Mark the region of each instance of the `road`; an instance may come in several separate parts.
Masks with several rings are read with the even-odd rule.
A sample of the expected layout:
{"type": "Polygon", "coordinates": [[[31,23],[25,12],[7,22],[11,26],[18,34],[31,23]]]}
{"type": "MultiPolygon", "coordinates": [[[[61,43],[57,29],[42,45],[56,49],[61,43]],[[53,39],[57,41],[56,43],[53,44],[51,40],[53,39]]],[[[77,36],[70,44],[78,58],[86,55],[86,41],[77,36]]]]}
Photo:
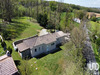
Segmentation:
{"type": "MultiPolygon", "coordinates": [[[[89,31],[86,26],[86,23],[85,23],[83,28],[86,32],[86,36],[87,34],[86,38],[85,45],[83,52],[84,50],[83,54],[84,52],[84,57],[86,58],[87,64],[91,62],[92,63],[96,63],[96,61],[94,53],[93,48],[91,44],[90,38],[88,33],[89,31]]],[[[93,70],[93,75],[99,75],[99,74],[98,70],[94,71],[93,70]]]]}

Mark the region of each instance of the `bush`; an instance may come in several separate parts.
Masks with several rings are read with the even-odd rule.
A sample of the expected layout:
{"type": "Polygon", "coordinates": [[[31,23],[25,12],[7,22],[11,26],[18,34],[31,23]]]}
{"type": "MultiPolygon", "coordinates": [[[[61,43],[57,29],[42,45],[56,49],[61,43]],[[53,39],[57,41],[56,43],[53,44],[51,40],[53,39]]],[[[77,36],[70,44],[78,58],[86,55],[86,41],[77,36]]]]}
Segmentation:
{"type": "Polygon", "coordinates": [[[7,49],[10,53],[11,55],[12,53],[12,48],[9,46],[7,49]]]}
{"type": "Polygon", "coordinates": [[[99,37],[96,41],[97,45],[100,46],[100,39],[99,37]]]}
{"type": "Polygon", "coordinates": [[[93,16],[91,19],[92,21],[96,22],[97,18],[96,20],[96,17],[93,16]]]}
{"type": "Polygon", "coordinates": [[[46,26],[48,23],[47,14],[39,14],[38,19],[37,17],[38,24],[39,22],[41,26],[46,27],[46,26]]]}
{"type": "Polygon", "coordinates": [[[1,44],[1,45],[3,48],[6,47],[6,43],[3,41],[1,44]]]}
{"type": "Polygon", "coordinates": [[[2,39],[0,37],[0,43],[2,43],[2,39]]]}

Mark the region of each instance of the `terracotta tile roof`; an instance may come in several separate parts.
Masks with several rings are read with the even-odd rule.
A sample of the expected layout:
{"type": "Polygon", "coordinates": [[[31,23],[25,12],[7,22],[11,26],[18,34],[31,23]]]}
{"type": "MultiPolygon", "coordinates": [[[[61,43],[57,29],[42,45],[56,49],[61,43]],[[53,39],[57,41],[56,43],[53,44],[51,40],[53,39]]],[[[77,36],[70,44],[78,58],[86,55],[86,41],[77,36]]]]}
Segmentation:
{"type": "Polygon", "coordinates": [[[0,75],[12,75],[18,72],[18,71],[12,57],[9,57],[6,55],[2,56],[0,58],[0,75]]]}

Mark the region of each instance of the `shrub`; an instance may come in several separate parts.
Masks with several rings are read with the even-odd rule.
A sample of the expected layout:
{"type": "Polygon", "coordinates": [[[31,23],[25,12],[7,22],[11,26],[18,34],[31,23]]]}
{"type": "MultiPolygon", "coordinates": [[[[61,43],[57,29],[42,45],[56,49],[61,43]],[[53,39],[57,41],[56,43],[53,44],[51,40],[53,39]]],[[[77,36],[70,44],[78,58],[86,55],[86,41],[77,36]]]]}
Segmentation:
{"type": "Polygon", "coordinates": [[[100,46],[100,39],[99,37],[96,41],[97,45],[100,46]]]}
{"type": "Polygon", "coordinates": [[[4,40],[1,44],[1,45],[3,48],[6,47],[6,44],[4,40]]]}
{"type": "Polygon", "coordinates": [[[96,20],[96,17],[93,16],[91,19],[92,21],[96,22],[97,18],[96,20]]]}
{"type": "Polygon", "coordinates": [[[41,26],[46,27],[46,26],[48,23],[47,14],[39,14],[38,19],[37,17],[38,24],[39,22],[41,26]]]}
{"type": "Polygon", "coordinates": [[[12,53],[12,48],[9,46],[7,49],[10,53],[11,55],[12,53]]]}
{"type": "Polygon", "coordinates": [[[2,39],[0,37],[0,43],[2,43],[2,39]]]}

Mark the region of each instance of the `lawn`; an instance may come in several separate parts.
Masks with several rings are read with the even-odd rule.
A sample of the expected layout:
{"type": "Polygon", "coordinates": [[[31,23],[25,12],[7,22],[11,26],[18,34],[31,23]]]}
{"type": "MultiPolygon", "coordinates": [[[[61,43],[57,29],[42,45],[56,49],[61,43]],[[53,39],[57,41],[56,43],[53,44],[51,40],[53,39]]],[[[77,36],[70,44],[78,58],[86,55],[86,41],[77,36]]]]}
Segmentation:
{"type": "MultiPolygon", "coordinates": [[[[91,31],[94,31],[96,28],[99,29],[100,27],[100,23],[95,22],[91,21],[90,20],[91,27],[91,31]]],[[[100,32],[100,30],[98,30],[98,32],[99,34],[100,32]]]]}

